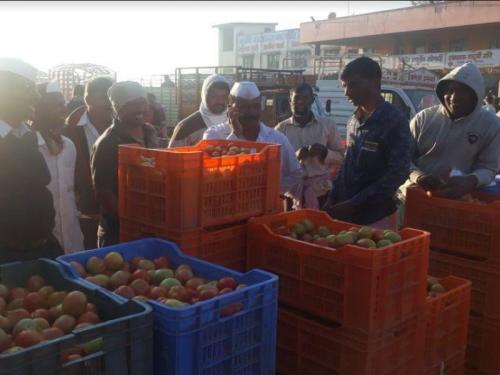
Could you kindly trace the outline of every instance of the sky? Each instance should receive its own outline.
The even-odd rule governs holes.
[[[191,66],[211,66],[217,64],[217,30],[213,25],[232,22],[277,22],[277,30],[298,28],[301,22],[309,22],[312,15],[316,20],[327,19],[329,12],[336,12],[336,17],[411,6],[411,1],[290,1],[282,2],[264,1],[146,2],[9,2],[1,1],[0,6],[0,57],[18,57],[32,64],[43,71],[60,64],[77,63],[92,63],[105,65],[116,71],[119,80],[138,79],[153,74],[173,74],[176,67]]]

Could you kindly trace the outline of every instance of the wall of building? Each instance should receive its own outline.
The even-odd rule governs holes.
[[[392,55],[422,53],[445,52],[460,50],[466,51],[471,50],[478,50],[494,48],[500,48],[500,22],[498,24],[429,31],[424,32],[404,33],[391,35],[367,37],[344,41],[345,44],[356,46],[380,55]]]
[[[238,37],[244,34],[250,34],[263,33],[267,31],[271,32],[275,30],[275,25],[269,24],[235,24],[233,25],[225,25],[219,27],[218,44],[218,65],[223,66],[233,66],[238,65],[237,60],[236,46]],[[231,30],[229,31],[232,35],[233,45],[233,49],[228,51],[224,51],[224,40],[223,42],[225,30]]]
[[[275,69],[294,68],[298,68],[306,65],[311,55],[311,47],[307,45],[301,45],[299,42],[299,29],[293,29],[267,33],[261,33],[240,35],[237,39],[237,47],[236,51],[238,64],[246,67]]]
[[[291,29],[279,31],[272,33],[267,33],[240,35],[237,41],[237,64],[242,66],[249,67],[267,69],[304,69],[308,72],[312,71],[315,52],[314,46],[300,43],[300,29]],[[325,45],[320,47],[320,55],[325,56],[339,56],[346,51],[339,46]]]
[[[483,25],[500,22],[500,1],[450,1],[444,3],[406,8],[327,20],[303,23],[300,26],[302,43],[332,42],[349,39],[372,36],[393,34],[460,27],[478,25]]]

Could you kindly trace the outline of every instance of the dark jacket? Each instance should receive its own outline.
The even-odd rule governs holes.
[[[204,132],[208,129],[199,111],[198,110],[178,123],[175,128],[169,144],[170,148],[174,147],[178,147],[191,146],[195,145],[202,140]]]
[[[408,121],[400,110],[388,102],[381,101],[372,114],[362,125],[356,115],[352,116],[347,125],[347,149],[344,160],[337,178],[334,182],[328,205],[349,201],[356,209],[355,214],[347,220],[359,224],[371,224],[393,213],[396,209],[398,203],[395,197],[398,187],[408,178],[410,165],[410,134]]]
[[[52,196],[47,187],[51,179],[50,174],[42,154],[39,152],[36,133],[30,132],[19,139],[10,133],[0,140],[0,246],[6,248],[26,245],[28,248],[32,243],[50,238],[55,224],[55,213]],[[4,251],[0,247],[0,252]]]
[[[97,215],[99,210],[93,189],[90,164],[90,158],[89,147],[86,136],[84,126],[78,126],[79,121],[85,112],[87,107],[83,106],[70,113],[66,121],[66,126],[63,131],[64,135],[73,141],[77,150],[77,154],[75,172],[75,190],[77,198],[77,206],[81,213],[87,215]]]
[[[119,145],[124,144],[137,144],[138,142],[124,131],[119,121],[115,120],[112,126],[107,129],[97,140],[92,149],[91,162],[92,179],[100,209],[99,236],[110,236],[114,238],[118,238],[119,230],[119,221],[117,212],[106,212],[104,202],[99,200],[102,192],[111,192],[118,200],[118,172],[119,164],[118,155]],[[144,147],[149,148],[157,148],[159,143],[155,130],[152,125],[143,124],[144,138]]]
[[[74,111],[82,106],[86,105],[83,98],[72,98],[66,105],[67,114],[68,113],[70,114]]]

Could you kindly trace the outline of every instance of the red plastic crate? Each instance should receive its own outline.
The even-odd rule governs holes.
[[[277,373],[283,375],[402,375],[419,375],[419,365],[421,361],[422,330],[419,330],[418,319],[416,315],[390,330],[380,332],[373,334],[365,334],[323,321],[318,320],[294,310],[281,307],[279,310],[278,323],[277,356]]]
[[[452,359],[458,355],[465,353],[467,341],[467,333],[469,317],[471,284],[470,281],[452,276],[444,277],[440,281],[447,291],[434,297],[428,297],[425,312],[425,338],[424,365],[425,373],[433,374],[436,369],[445,368],[448,363],[453,363]]]
[[[184,253],[213,263],[239,271],[246,271],[246,249],[247,227],[247,223],[241,223],[231,226],[219,229],[210,230],[202,229],[187,231],[168,231],[159,227],[122,219],[120,222],[120,239],[122,243],[149,237],[157,237],[175,242]]]
[[[481,260],[500,261],[500,199],[498,195],[481,192],[473,193],[474,197],[489,204],[480,204],[434,197],[428,197],[423,190],[416,188],[410,188],[407,193],[405,212],[405,226],[422,229],[431,233],[431,247],[449,252],[457,255]]]
[[[476,315],[489,317],[495,319],[500,319],[500,268],[492,265],[487,262],[475,261],[432,250],[430,254],[429,267],[429,273],[437,277],[443,277],[452,275],[472,281],[471,296],[471,313]]]
[[[390,328],[425,306],[426,293],[429,244],[429,234],[420,230],[404,229],[399,233],[404,238],[401,242],[382,249],[369,249],[348,245],[336,250],[296,240],[274,233],[281,231],[306,218],[310,219],[318,225],[325,225],[337,232],[351,228],[352,224],[332,220],[326,213],[312,210],[302,210],[250,219],[248,225],[247,256],[247,267],[252,268],[263,268],[280,276],[279,298],[280,302],[326,319],[341,323],[351,328],[371,331]]]
[[[174,230],[187,230],[221,225],[237,222],[253,216],[282,211],[282,204],[279,198],[280,190],[280,166],[281,154],[279,145],[251,142],[215,140],[202,141],[195,146],[169,149],[147,149],[133,145],[119,145],[119,217]],[[203,150],[209,145],[227,145],[231,143],[251,149],[256,153],[211,158]]]
[[[445,361],[443,361],[436,365],[432,368],[427,370],[422,374],[427,375],[463,375],[465,370],[464,368],[465,354],[465,349],[463,351],[457,354],[453,357]]]
[[[500,321],[497,321],[482,317],[471,316],[469,324],[469,330],[468,343],[466,357],[466,368],[472,371],[478,375],[496,375],[500,374]]]

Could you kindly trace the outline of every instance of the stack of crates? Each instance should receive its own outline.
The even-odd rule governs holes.
[[[453,276],[448,276],[437,280],[447,290],[440,294],[428,296],[425,311],[424,328],[425,336],[423,347],[424,361],[422,375],[462,375],[464,370],[465,353],[467,337],[470,303],[470,296],[471,282],[467,280]]]
[[[405,213],[405,225],[431,232],[431,246],[429,270],[432,275],[439,277],[453,275],[472,281],[472,288],[469,327],[465,365],[467,375],[495,375],[500,374],[500,316],[500,300],[498,296],[500,289],[500,201],[498,195],[481,192],[474,193],[469,201],[459,201],[427,196],[421,189],[408,189]]]
[[[248,226],[247,261],[249,268],[258,267],[279,275],[279,304],[277,363],[277,372],[284,375],[295,374],[338,374],[361,375],[418,374],[435,375],[430,371],[441,363],[441,359],[430,344],[427,351],[430,359],[424,358],[426,341],[436,341],[434,337],[426,336],[425,326],[439,320],[446,314],[437,306],[445,295],[430,301],[427,297],[427,277],[430,237],[427,232],[407,228],[400,231],[402,241],[379,249],[369,249],[349,244],[336,249],[296,240],[288,236],[290,227],[308,218],[317,226],[325,226],[335,234],[357,226],[351,224],[333,220],[326,213],[310,210],[301,210],[250,219]]]
[[[167,257],[173,269],[182,264],[190,266],[196,276],[211,280],[219,280],[223,277],[231,277],[239,284],[245,284],[243,288],[183,307],[173,307],[151,299],[146,302],[152,312],[154,333],[154,348],[148,347],[149,355],[153,354],[153,368],[137,372],[114,371],[113,375],[229,375],[242,375],[246,374],[275,375],[275,365],[277,302],[278,281],[276,276],[260,270],[253,270],[243,273],[232,270],[183,254],[173,242],[150,238],[89,251],[67,254],[58,258],[58,262],[79,282],[97,290],[120,303],[135,303],[135,301],[126,301],[122,296],[84,280],[71,263],[75,261],[85,265],[90,257],[104,258],[109,252],[119,252],[127,262],[138,256],[151,260],[160,257]],[[230,311],[233,306],[240,306],[236,311]],[[100,373],[106,375],[111,372]]]
[[[98,374],[103,375],[138,375],[151,374],[153,370],[153,315],[151,306],[135,301],[116,300],[98,287],[85,281],[73,279],[60,264],[48,259],[39,259],[34,261],[8,263],[0,266],[0,283],[10,288],[23,287],[30,276],[39,275],[51,286],[60,291],[79,291],[85,294],[89,302],[95,305],[102,321],[84,328],[75,329],[61,337],[50,340],[10,353],[0,353],[0,375],[50,375],[54,374],[69,375],[77,374],[82,375]],[[85,348],[82,356],[67,361],[68,354],[75,353],[76,348]],[[87,352],[89,345],[96,346],[97,351]]]
[[[173,241],[187,254],[240,271],[245,270],[247,223],[249,218],[282,210],[280,198],[280,145],[240,141],[205,140],[195,146],[160,150],[156,149],[147,149],[133,145],[121,145],[119,151],[119,199],[120,237],[122,242],[148,237],[157,237]],[[212,158],[205,150],[209,147],[226,147],[230,145],[247,149],[250,153]]]

